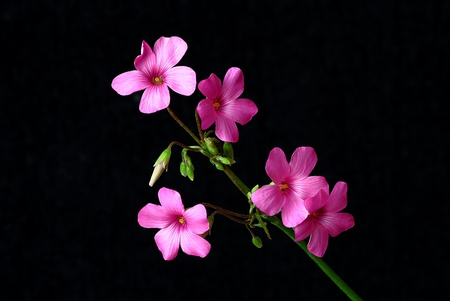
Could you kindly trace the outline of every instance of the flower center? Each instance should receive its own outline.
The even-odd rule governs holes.
[[[158,77],[153,77],[152,82],[155,85],[161,85],[163,84],[163,80],[161,76],[156,76]]]
[[[217,110],[219,109],[220,105],[219,101],[218,100],[214,100],[213,103],[214,109]]]
[[[185,224],[186,222],[185,218],[182,216],[181,215],[178,219],[178,222],[181,224]]]
[[[282,193],[284,193],[287,189],[288,191],[289,187],[287,183],[283,182],[279,184],[279,188]]]
[[[318,217],[319,215],[319,211],[317,211],[312,214],[314,217]]]

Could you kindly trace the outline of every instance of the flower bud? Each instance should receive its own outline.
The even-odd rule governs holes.
[[[262,248],[263,244],[261,238],[257,237],[259,236],[254,236],[252,239],[252,243],[258,248]]]
[[[208,137],[204,139],[205,145],[206,148],[209,153],[214,156],[219,154],[219,151],[216,145],[217,139],[213,138],[210,138]]]
[[[171,149],[167,148],[169,149],[164,150],[156,161],[154,165],[154,169],[149,183],[149,186],[153,186],[154,184],[159,178],[164,170],[168,171],[168,165],[170,160],[171,154]]]
[[[234,152],[233,148],[232,143],[228,142],[224,142],[223,146],[224,154],[225,156],[233,161],[234,161]]]

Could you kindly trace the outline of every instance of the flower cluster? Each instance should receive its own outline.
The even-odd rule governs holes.
[[[216,168],[225,172],[241,191],[248,196],[251,207],[249,215],[237,214],[209,204],[215,211],[210,217],[219,212],[233,220],[240,218],[252,234],[253,242],[259,247],[263,244],[251,229],[255,226],[261,226],[268,233],[263,219],[281,213],[282,223],[294,233],[296,241],[305,240],[309,235],[308,251],[319,257],[323,256],[328,244],[328,235],[334,236],[354,226],[353,215],[339,212],[347,206],[347,184],[339,181],[330,194],[328,182],[323,177],[310,175],[317,161],[317,155],[311,147],[297,147],[288,163],[284,152],[279,148],[275,148],[270,152],[265,168],[272,183],[250,192],[245,190],[235,175],[229,171],[229,166],[235,162],[231,143],[238,142],[239,134],[236,123],[243,125],[249,122],[259,110],[252,100],[240,97],[244,89],[244,77],[242,71],[235,67],[230,68],[225,75],[223,82],[213,73],[206,79],[199,82],[198,88],[205,98],[200,101],[196,108],[197,125],[200,137],[196,137],[169,109],[170,99],[169,88],[179,94],[189,97],[196,89],[196,73],[191,68],[177,65],[187,50],[187,43],[179,37],[162,37],[155,42],[153,49],[143,40],[140,54],[134,61],[135,70],[122,73],[113,79],[112,87],[119,95],[127,95],[144,89],[138,109],[144,113],[153,113],[167,108],[175,120],[194,138],[198,145],[189,146],[173,141],[155,162],[154,171],[149,184],[153,185],[168,166],[171,155],[171,146],[176,145],[183,147],[180,173],[193,181],[195,171],[187,151],[199,152],[208,157]],[[161,229],[155,236],[155,241],[165,260],[171,260],[176,257],[180,246],[186,254],[203,257],[209,253],[211,245],[204,238],[211,226],[207,216],[205,205],[200,204],[185,210],[179,193],[173,189],[161,188],[157,194],[161,205],[148,204],[138,212],[138,223],[145,228],[157,228]],[[215,124],[215,130],[203,132]],[[209,137],[213,134],[218,138]]]

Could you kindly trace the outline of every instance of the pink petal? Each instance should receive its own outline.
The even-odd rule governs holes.
[[[152,73],[158,72],[156,64],[156,59],[155,55],[149,46],[145,41],[143,41],[141,47],[141,55],[140,55],[135,59],[134,64],[136,69],[142,72],[148,76],[150,76],[154,74]]]
[[[255,114],[257,113],[258,109],[256,105],[252,101],[248,99],[237,99],[234,101],[230,101],[223,104],[220,108],[221,114],[225,114],[231,117],[234,121],[239,123],[243,125],[250,121]]]
[[[170,69],[165,72],[163,76],[164,81],[171,89],[177,93],[182,95],[189,96],[195,91],[196,85],[196,76],[195,72],[191,68],[183,66],[178,66]]]
[[[234,100],[241,95],[244,89],[244,79],[242,71],[238,68],[232,66],[227,72],[224,79],[222,90],[222,98],[225,103],[229,101]]]
[[[215,100],[219,99],[222,89],[222,84],[220,80],[215,74],[211,74],[207,79],[203,80],[198,84],[198,88],[202,94],[212,101]]]
[[[323,224],[323,225],[331,236],[334,237],[343,232],[353,227],[355,223],[352,215],[348,213],[325,213],[320,216],[319,222]]]
[[[163,209],[169,214],[178,215],[182,215],[184,212],[184,206],[182,202],[180,194],[177,191],[163,187],[158,192],[158,197]]]
[[[290,169],[288,162],[284,153],[280,148],[276,147],[277,148],[272,149],[269,154],[268,159],[265,166],[266,172],[270,179],[277,185],[278,185],[288,176]]]
[[[170,103],[170,98],[168,86],[164,85],[157,86],[151,85],[144,92],[141,98],[139,108],[142,113],[153,113],[157,111],[162,110],[168,107]]]
[[[318,257],[323,257],[328,245],[328,233],[326,229],[319,223],[316,223],[307,246],[309,252],[313,254]]]
[[[187,45],[185,41],[178,37],[172,37],[168,38],[164,37],[160,37],[155,43],[153,48],[156,56],[157,63],[158,69],[163,72],[170,69],[179,62],[184,55],[187,49]]]
[[[181,247],[184,253],[189,254],[187,255],[197,256],[203,258],[210,252],[211,247],[210,243],[200,236],[189,231],[183,231],[181,237]]]
[[[212,100],[208,99],[203,99],[205,100],[200,101],[197,107],[197,111],[202,122],[201,125],[202,130],[206,130],[208,128],[217,120],[216,111],[214,108]]]
[[[338,212],[344,209],[347,205],[347,190],[348,188],[347,183],[341,181],[336,183],[328,199],[328,201],[324,208],[324,211],[329,212]]]
[[[165,260],[170,260],[174,259],[177,255],[179,248],[180,244],[180,240],[179,225],[173,224],[166,228],[162,229],[158,231],[154,238],[158,248],[161,252]]]
[[[205,208],[203,204],[199,204],[187,209],[183,215],[186,220],[186,222],[188,229],[192,232],[196,234],[202,234],[207,231],[209,230],[210,225],[208,220],[207,219],[207,213]]]
[[[295,197],[293,194],[292,197],[287,197],[281,212],[282,222],[285,226],[290,228],[296,226],[305,220],[308,216],[308,212],[304,206],[303,200]]]
[[[119,75],[114,78],[111,85],[114,90],[119,94],[123,96],[125,95],[129,95],[135,92],[145,89],[151,85],[149,79],[144,75],[146,74],[136,70],[123,73]]]
[[[305,199],[305,207],[309,213],[313,214],[320,209],[325,205],[328,199],[328,194],[322,189],[317,192],[317,194],[310,198]]]
[[[289,164],[293,173],[292,172],[292,176],[300,178],[306,177],[310,174],[314,167],[317,162],[317,156],[313,148],[309,147],[298,147],[292,155],[291,160]]]
[[[221,140],[225,142],[237,142],[239,138],[239,133],[236,124],[229,116],[217,114],[216,126],[215,133],[217,137]]]
[[[267,215],[272,216],[280,212],[285,203],[285,199],[276,185],[267,185],[260,188],[254,192],[251,196],[252,201],[256,206],[259,209]]]
[[[306,238],[313,232],[314,228],[314,222],[312,217],[308,216],[304,221],[296,226],[294,230],[295,237],[295,241],[300,241],[305,239]]]
[[[325,178],[321,176],[311,176],[297,181],[293,181],[292,184],[292,189],[301,197],[299,198],[305,199],[310,198],[316,195],[320,189],[324,190],[326,192],[330,191],[329,190],[328,183],[327,183]]]
[[[138,222],[141,227],[148,228],[165,228],[173,222],[173,215],[167,215],[165,211],[161,206],[149,203],[140,210],[138,214]]]

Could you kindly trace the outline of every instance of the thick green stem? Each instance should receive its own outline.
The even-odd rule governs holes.
[[[324,260],[320,258],[315,256],[308,251],[307,246],[305,241],[295,241],[295,236],[293,230],[284,226],[278,217],[273,216],[271,217],[267,217],[268,221],[283,231],[287,235],[309,255],[309,256],[322,270],[351,300],[362,300],[336,273],[332,270]]]

